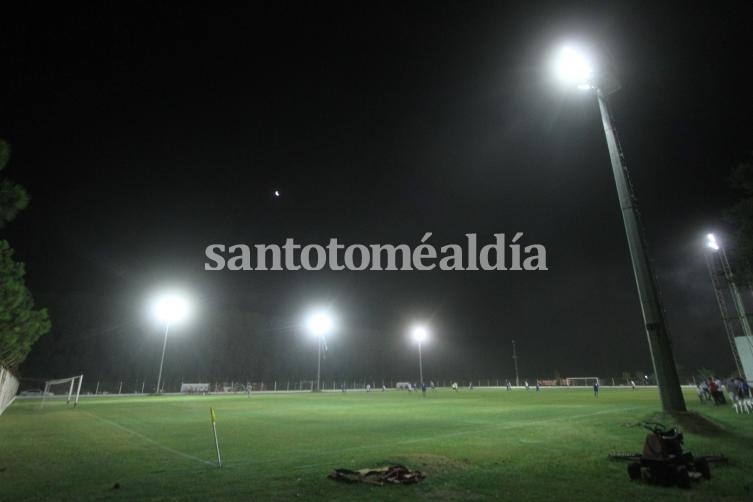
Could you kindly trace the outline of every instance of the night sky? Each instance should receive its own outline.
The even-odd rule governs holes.
[[[753,149],[752,9],[748,1],[709,6],[687,3],[658,7],[651,3],[415,2],[246,4],[245,8],[198,2],[6,6],[0,20],[0,135],[12,142],[13,156],[4,174],[28,188],[32,204],[2,232],[27,266],[27,282],[38,304],[49,309],[54,329],[37,344],[21,370],[22,378],[62,377],[83,372],[89,381],[156,381],[162,328],[149,318],[146,305],[154,292],[169,286],[189,290],[196,304],[193,319],[170,336],[165,365],[167,380],[309,380],[316,374],[316,343],[301,330],[301,315],[314,305],[329,305],[338,317],[340,330],[329,338],[323,378],[417,379],[417,353],[406,334],[412,322],[427,322],[433,334],[424,351],[426,379],[512,378],[511,339],[518,343],[521,377],[618,376],[624,371],[653,372],[597,104],[593,95],[562,90],[551,80],[549,60],[561,41],[585,40],[599,53],[599,66],[616,72],[623,86],[610,100],[640,205],[682,376],[705,366],[723,374],[734,368],[704,262],[703,235],[723,228],[722,212],[738,198],[725,178]],[[524,232],[523,243],[546,245],[548,271],[281,271],[205,271],[205,247],[211,244],[325,244],[333,237],[346,244],[418,244],[427,231],[434,246],[465,242],[464,234],[476,232],[485,244],[497,233]]]

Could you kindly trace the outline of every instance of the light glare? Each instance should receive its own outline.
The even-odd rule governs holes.
[[[555,73],[559,80],[567,84],[577,86],[578,89],[587,90],[592,88],[593,69],[590,62],[584,54],[569,47],[565,47],[561,49],[555,63]]]
[[[714,234],[710,233],[707,236],[707,247],[715,251],[719,250],[719,245]]]
[[[160,296],[155,300],[154,307],[154,311],[157,318],[164,323],[172,324],[183,320],[187,317],[189,309],[187,300],[180,295],[171,293]]]
[[[415,341],[421,343],[428,339],[428,330],[422,326],[418,326],[413,328],[412,332],[412,336]]]
[[[311,315],[308,319],[306,325],[309,332],[318,337],[323,336],[331,331],[333,326],[333,321],[331,316],[325,312],[318,312]]]

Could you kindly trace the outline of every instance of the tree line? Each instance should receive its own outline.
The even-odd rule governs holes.
[[[0,365],[12,371],[25,360],[35,342],[42,336],[50,331],[51,323],[46,309],[36,309],[32,295],[25,283],[25,268],[23,263],[14,259],[14,251],[6,239],[0,239]],[[0,181],[0,232],[29,204],[29,195],[23,187],[4,177]],[[0,137],[0,173],[6,167],[10,158],[10,145]]]

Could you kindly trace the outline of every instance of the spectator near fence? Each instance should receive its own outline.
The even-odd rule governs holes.
[[[750,391],[750,387],[746,380],[742,377],[738,377],[738,390],[740,399],[746,399],[751,397]]]
[[[697,385],[697,389],[696,389],[699,400],[703,403],[711,399],[707,381],[703,381]]]
[[[727,403],[722,392],[719,380],[716,380],[711,377],[709,377],[707,382],[710,394],[711,394],[714,404],[719,405]]]
[[[726,383],[725,387],[727,392],[727,396],[733,404],[738,398],[738,385],[736,379],[730,377]]]

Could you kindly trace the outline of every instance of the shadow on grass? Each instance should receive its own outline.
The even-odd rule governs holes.
[[[661,423],[668,426],[677,426],[682,431],[703,436],[718,436],[731,434],[723,425],[703,415],[694,411],[686,412],[674,412],[670,413],[664,412],[658,412],[647,417],[645,421]]]

